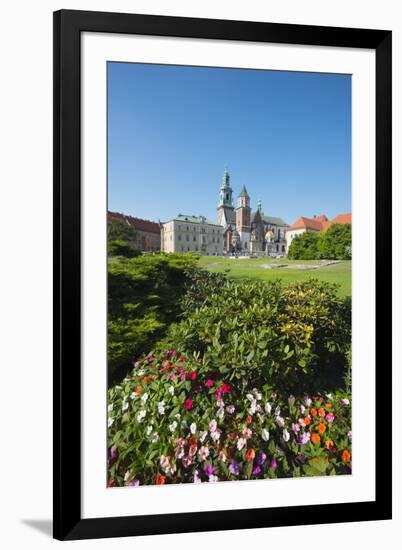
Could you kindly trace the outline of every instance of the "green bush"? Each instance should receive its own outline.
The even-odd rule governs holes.
[[[204,293],[197,283],[200,275],[197,271],[187,286],[187,293],[183,301],[188,307],[181,322],[171,325],[166,338],[159,342],[158,349],[179,349],[188,354],[196,354],[202,357],[204,366],[213,372],[218,370],[230,382],[241,379],[246,375],[255,385],[261,379],[280,390],[293,391],[321,389],[324,384],[329,388],[340,384],[346,368],[346,354],[349,347],[351,330],[350,301],[337,297],[337,285],[317,280],[297,282],[285,287],[279,282],[270,283],[250,282],[239,283],[228,280],[209,280],[208,284],[204,281]]]
[[[320,253],[318,249],[319,234],[307,231],[303,233],[294,237],[289,248],[288,255],[288,259],[305,260],[312,260],[320,258]]]
[[[110,256],[108,262],[108,365],[109,383],[113,383],[124,377],[130,368],[134,359],[146,350],[150,350],[157,339],[165,333],[168,325],[179,318],[181,311],[179,304],[185,290],[184,285],[189,273],[196,268],[197,257],[188,254],[144,254],[138,257],[130,258],[119,256]]]
[[[334,224],[326,231],[320,234],[317,246],[319,253],[322,258],[329,259],[347,260],[351,259],[352,235],[351,224]]]

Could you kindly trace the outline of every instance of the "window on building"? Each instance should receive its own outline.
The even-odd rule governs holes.
[[[218,245],[220,241],[219,237],[218,236],[217,241]]]
[[[189,235],[186,235],[186,240],[188,243],[189,239]]]
[[[196,236],[193,236],[193,242],[196,242]]]
[[[282,252],[285,252],[285,247],[286,246],[282,245]]]
[[[202,240],[203,244],[207,243],[206,242],[206,237],[204,236],[203,235]]]
[[[215,237],[213,237],[212,240],[213,243],[215,243]]]
[[[178,240],[181,240],[181,235],[179,234],[178,236]]]

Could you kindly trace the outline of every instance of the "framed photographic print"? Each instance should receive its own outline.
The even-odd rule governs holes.
[[[54,534],[59,540],[386,519],[391,518],[391,31],[371,30],[62,10],[54,14]]]

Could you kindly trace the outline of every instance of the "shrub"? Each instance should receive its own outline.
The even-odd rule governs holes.
[[[351,439],[350,396],[341,391],[331,395],[316,394],[294,397],[288,394],[277,394],[261,377],[256,379],[253,370],[246,370],[242,378],[230,380],[227,372],[217,371],[213,374],[208,363],[199,357],[183,355],[174,349],[144,357],[123,382],[109,391],[108,485],[113,486],[172,483],[321,475],[346,474],[351,472]]]
[[[108,262],[108,367],[109,383],[113,383],[124,377],[130,368],[134,359],[153,346],[154,342],[164,334],[168,325],[173,321],[177,320],[181,312],[179,303],[184,291],[184,285],[190,271],[196,268],[197,257],[185,254],[144,254],[138,257],[130,258],[118,256],[110,256]]]
[[[341,385],[346,365],[346,354],[350,344],[350,301],[338,298],[336,285],[316,280],[296,282],[284,288],[280,282],[269,283],[251,282],[238,283],[226,279],[222,280],[206,279],[204,285],[196,285],[199,275],[197,272],[187,285],[187,293],[183,302],[189,307],[181,322],[171,325],[166,338],[159,343],[159,349],[179,349],[188,354],[195,354],[203,357],[204,368],[219,372],[231,382],[242,379],[246,375],[253,385],[261,380],[283,391],[309,391]]]

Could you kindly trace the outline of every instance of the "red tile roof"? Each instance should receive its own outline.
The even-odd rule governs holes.
[[[143,231],[153,233],[160,235],[160,227],[158,223],[134,217],[119,213],[112,212],[108,212],[108,224],[113,220],[117,220],[125,222],[132,227],[140,231]]]
[[[352,224],[352,213],[347,213],[345,214],[341,214],[336,216],[333,220],[329,221],[325,215],[317,216],[319,217],[310,218],[302,216],[291,225],[288,230],[304,229],[308,229],[317,231],[321,231],[326,230],[334,224]]]

